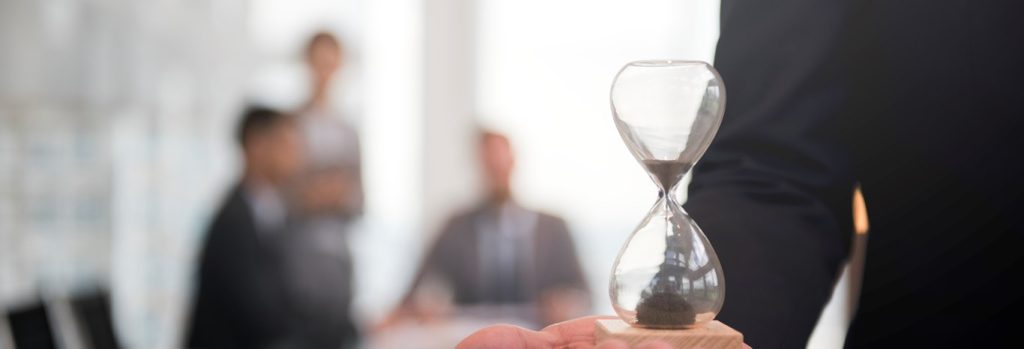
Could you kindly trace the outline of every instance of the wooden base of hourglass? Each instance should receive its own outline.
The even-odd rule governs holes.
[[[743,349],[743,334],[718,321],[710,321],[701,326],[689,329],[667,330],[635,328],[620,319],[603,319],[597,321],[595,337],[597,343],[607,339],[617,339],[633,345],[653,340],[658,340],[669,344],[675,349]]]

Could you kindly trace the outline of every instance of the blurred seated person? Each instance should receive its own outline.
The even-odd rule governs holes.
[[[448,221],[427,256],[406,298],[393,319],[411,316],[420,320],[429,320],[445,315],[447,302],[452,302],[462,312],[474,309],[482,313],[465,314],[485,317],[516,318],[527,324],[538,326],[562,321],[586,313],[589,308],[589,296],[571,236],[564,221],[560,218],[528,209],[517,204],[511,194],[510,182],[515,158],[509,140],[503,135],[492,132],[482,132],[479,140],[481,163],[487,186],[487,199],[467,212],[455,216]]]
[[[198,276],[198,287],[187,344],[188,348],[276,348],[302,346],[295,335],[287,300],[286,283],[280,269],[279,241],[285,235],[288,208],[282,192],[287,182],[298,173],[303,161],[300,139],[296,126],[291,119],[274,110],[255,107],[244,112],[237,134],[244,156],[244,171],[241,179],[230,191],[208,230],[200,257]]]

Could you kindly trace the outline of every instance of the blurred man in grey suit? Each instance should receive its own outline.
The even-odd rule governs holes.
[[[589,307],[589,297],[571,236],[565,223],[561,218],[527,209],[516,203],[511,194],[510,182],[515,160],[509,140],[503,135],[492,132],[482,132],[480,138],[480,155],[488,191],[486,200],[475,207],[450,219],[428,254],[398,314],[422,317],[437,315],[445,302],[451,301],[462,310],[483,309],[473,314],[494,317],[515,317],[527,322],[541,325],[561,321],[586,312]]]

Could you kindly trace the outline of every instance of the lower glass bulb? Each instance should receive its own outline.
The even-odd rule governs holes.
[[[622,248],[614,264],[610,285],[610,295],[615,312],[626,322],[636,327],[663,329],[673,329],[688,328],[713,320],[720,310],[724,300],[725,285],[721,266],[716,254],[705,236],[697,225],[669,195],[663,195],[636,229]]]

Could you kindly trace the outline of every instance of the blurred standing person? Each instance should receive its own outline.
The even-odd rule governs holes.
[[[295,233],[286,244],[285,266],[289,280],[290,298],[308,338],[313,339],[319,348],[353,347],[357,342],[358,331],[350,316],[353,293],[353,265],[346,238],[349,224],[362,213],[363,205],[360,147],[356,131],[331,108],[329,94],[333,79],[342,64],[343,48],[337,38],[325,31],[314,35],[306,47],[305,58],[311,74],[312,92],[310,100],[296,115],[303,138],[308,161],[299,178],[292,186],[292,205],[296,214]]]
[[[511,178],[515,160],[509,140],[504,135],[484,131],[480,137],[480,156],[488,191],[486,200],[467,212],[455,216],[448,221],[426,258],[406,298],[394,318],[412,316],[421,319],[436,317],[445,308],[438,305],[450,299],[463,310],[477,308],[483,313],[470,315],[514,317],[540,325],[558,322],[586,313],[589,309],[589,296],[571,236],[564,221],[560,218],[521,207],[514,199],[511,192]]]
[[[339,113],[333,109],[330,99],[330,90],[336,74],[341,67],[343,59],[343,46],[335,36],[326,32],[319,32],[312,37],[306,48],[305,57],[310,71],[312,90],[310,100],[297,112],[309,159],[301,194],[301,206],[308,214],[334,217],[345,224],[363,213],[363,192],[361,174],[361,150],[357,132],[352,126],[345,122]]]
[[[244,167],[242,179],[230,192],[207,232],[200,258],[198,288],[187,346],[191,348],[266,348],[299,347],[291,319],[284,279],[280,266],[279,241],[286,237],[287,203],[283,194],[286,184],[302,167],[302,150],[299,134],[293,121],[277,111],[261,108],[251,108],[245,112],[238,128],[237,136],[244,155]]]

